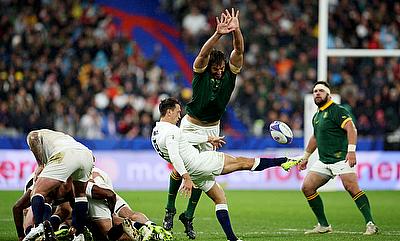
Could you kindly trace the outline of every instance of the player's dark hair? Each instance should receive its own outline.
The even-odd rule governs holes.
[[[220,65],[218,64],[225,63],[225,54],[221,51],[214,49],[213,49],[210,54],[210,57],[208,66],[210,67],[215,64]]]
[[[313,89],[314,89],[316,85],[321,84],[325,86],[330,89],[330,84],[329,86],[328,82],[324,81],[318,81],[313,85]]]
[[[160,102],[159,106],[159,110],[162,118],[163,117],[166,115],[167,111],[171,109],[172,110],[176,108],[176,104],[180,105],[179,101],[175,98],[174,97],[171,97],[164,99]]]

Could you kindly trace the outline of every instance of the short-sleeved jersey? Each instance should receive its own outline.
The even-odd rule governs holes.
[[[46,165],[50,158],[55,154],[63,151],[67,149],[72,149],[87,150],[91,151],[87,147],[82,144],[78,142],[72,137],[68,135],[61,132],[54,131],[46,129],[41,129],[36,131],[39,135],[39,139],[40,138],[44,156],[42,162]]]
[[[153,129],[151,138],[153,147],[161,157],[172,164],[179,174],[187,173],[186,169],[190,166],[192,167],[196,165],[194,160],[196,160],[199,154],[199,150],[192,146],[194,144],[189,142],[189,135],[196,136],[192,133],[183,133],[181,129],[174,125],[168,122],[161,121],[156,123],[156,125]],[[206,142],[208,137],[204,135],[204,142]],[[197,136],[200,137],[201,140],[201,136]]]
[[[205,122],[214,122],[220,120],[225,111],[235,86],[236,76],[232,71],[228,63],[225,65],[225,71],[223,77],[219,80],[213,78],[208,67],[204,72],[200,73],[194,72],[194,77],[192,83],[193,94],[192,95],[192,100],[187,104],[186,111],[189,115]]]
[[[347,132],[343,128],[347,122],[351,120],[350,113],[346,109],[330,100],[329,102],[319,109],[317,113],[313,116],[312,122],[314,129],[314,135],[316,139],[320,161],[327,164],[336,163],[336,162],[345,160],[347,152],[347,147],[348,143],[347,136]]]

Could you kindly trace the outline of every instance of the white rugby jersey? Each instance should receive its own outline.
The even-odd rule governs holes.
[[[108,174],[104,171],[96,167],[93,167],[92,172],[92,173],[95,172],[99,174],[99,176],[98,176],[93,179],[95,184],[103,188],[105,188],[113,190],[113,186],[112,181]]]
[[[174,125],[168,122],[162,121],[156,123],[156,125],[153,129],[151,138],[153,147],[158,153],[161,157],[172,164],[177,172],[181,175],[187,173],[187,166],[195,165],[194,161],[199,154],[199,152],[193,145],[204,143],[208,141],[208,136],[191,133],[183,133],[181,129]]]
[[[90,151],[87,147],[82,144],[78,142],[72,137],[68,135],[61,132],[54,131],[47,129],[41,129],[34,132],[38,132],[41,143],[41,147],[43,151],[44,156],[42,162],[47,165],[48,160],[51,156],[55,154],[63,151],[67,149],[73,149],[88,150]]]

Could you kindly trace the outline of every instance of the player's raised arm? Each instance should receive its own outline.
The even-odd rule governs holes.
[[[230,67],[232,71],[236,74],[239,73],[242,66],[244,57],[243,58],[244,48],[244,40],[243,36],[241,32],[239,21],[239,10],[235,11],[232,7],[231,13],[230,14],[228,10],[225,10],[227,15],[231,20],[229,24],[229,29],[232,30],[233,36],[233,51],[231,52],[230,61]]]
[[[217,24],[215,33],[210,37],[202,47],[194,62],[193,66],[193,70],[198,73],[203,73],[206,68],[207,67],[210,56],[210,54],[212,50],[220,38],[225,34],[229,33],[233,31],[233,29],[229,28],[229,24],[232,19],[233,18],[229,18],[226,14],[222,13],[220,17],[221,18],[216,17]]]

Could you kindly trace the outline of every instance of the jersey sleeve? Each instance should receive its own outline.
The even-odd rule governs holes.
[[[202,143],[206,143],[208,141],[208,137],[207,135],[203,135],[194,133],[183,133],[183,137],[192,145],[197,145]]]
[[[343,129],[347,122],[352,120],[350,113],[343,107],[339,106],[339,107],[335,116],[334,117],[334,121]]]
[[[171,162],[175,169],[181,176],[186,173],[187,173],[187,171],[184,165],[183,159],[181,157],[179,153],[179,137],[180,137],[178,132],[173,132],[175,133],[171,133],[166,136],[166,145],[168,152],[169,157]]]

